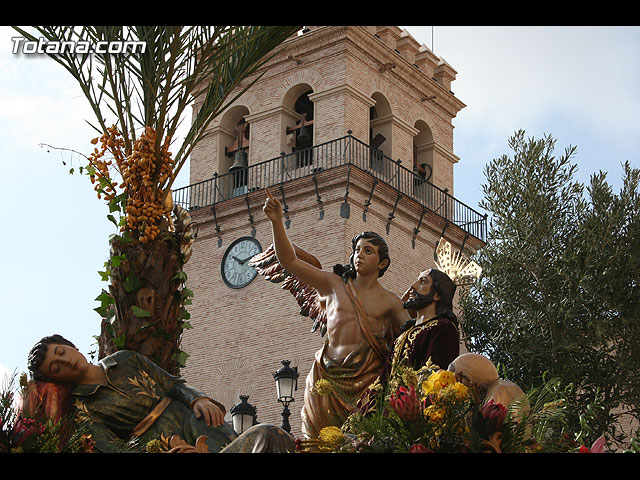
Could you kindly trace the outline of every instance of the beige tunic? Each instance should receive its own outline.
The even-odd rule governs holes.
[[[366,389],[379,376],[383,363],[379,356],[371,348],[365,340],[357,350],[348,355],[342,362],[336,362],[326,357],[325,352],[326,344],[316,352],[314,363],[307,377],[304,405],[302,412],[302,426],[303,434],[308,438],[316,438],[323,427],[330,426],[336,426],[340,427],[352,411],[356,402]],[[317,381],[322,379],[328,381],[331,388],[331,393],[318,393],[314,387]]]

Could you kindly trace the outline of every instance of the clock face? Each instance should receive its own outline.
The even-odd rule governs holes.
[[[232,288],[241,288],[249,284],[257,276],[257,272],[254,267],[249,266],[248,261],[254,256],[262,251],[262,249],[258,241],[252,237],[243,237],[236,240],[229,246],[222,259],[221,270],[222,277],[226,284]]]

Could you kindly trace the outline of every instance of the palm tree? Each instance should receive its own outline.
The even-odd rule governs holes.
[[[172,204],[171,187],[193,148],[205,136],[209,123],[260,77],[256,74],[275,53],[277,47],[300,28],[295,26],[211,26],[191,27],[169,26],[54,26],[50,27],[14,28],[28,40],[46,43],[45,51],[74,77],[95,114],[95,123],[90,123],[99,135],[91,141],[95,146],[83,170],[90,177],[99,198],[104,198],[109,208],[108,218],[120,228],[110,239],[111,257],[102,275],[110,284],[97,299],[101,304],[96,310],[103,317],[98,343],[100,357],[121,349],[130,349],[146,355],[170,373],[177,374],[187,355],[179,349],[183,328],[189,328],[186,306],[192,293],[185,285],[186,276],[181,268],[188,260],[195,230],[187,212]],[[178,144],[173,140],[186,111],[195,103],[199,105],[184,140]],[[113,53],[83,52],[83,47],[106,45]]]

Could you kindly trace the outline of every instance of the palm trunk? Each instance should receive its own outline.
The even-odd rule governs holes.
[[[177,232],[166,231],[148,244],[125,243],[115,239],[112,244],[112,257],[123,256],[124,260],[111,271],[111,283],[108,291],[112,298],[114,311],[111,320],[103,319],[99,341],[99,352],[100,358],[123,349],[139,352],[173,375],[178,375],[181,366],[180,353],[181,338],[187,315],[184,309],[187,290],[183,288],[185,278],[182,268],[189,256],[188,252],[193,242],[190,219],[187,214],[177,226]]]

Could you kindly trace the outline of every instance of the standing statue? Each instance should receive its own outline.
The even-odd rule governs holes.
[[[453,298],[456,288],[454,282],[444,273],[435,269],[428,269],[421,272],[417,279],[403,296],[403,307],[414,312],[416,316],[403,325],[401,334],[395,342],[392,356],[381,376],[383,381],[401,365],[417,370],[426,365],[428,361],[437,366],[447,366],[459,355],[460,345],[459,324],[456,316],[453,311]]]
[[[294,451],[293,437],[278,427],[266,424],[256,425],[240,436],[224,421],[225,407],[187,384],[182,378],[171,375],[141,354],[125,350],[119,351],[100,360],[97,365],[89,363],[71,342],[58,334],[42,338],[30,351],[27,365],[35,382],[53,382],[69,385],[72,402],[71,411],[77,423],[87,427],[98,452],[124,452],[128,442],[135,439],[139,445],[147,445],[151,440],[159,441],[172,451],[225,452],[277,452]]]
[[[350,266],[336,265],[332,272],[322,270],[320,263],[313,257],[292,244],[287,236],[282,220],[282,204],[267,191],[267,198],[263,209],[272,224],[273,246],[254,258],[251,263],[260,273],[273,281],[287,279],[282,285],[297,296],[304,313],[315,319],[314,329],[318,327],[327,335],[324,345],[316,354],[312,368],[306,380],[304,405],[302,410],[303,434],[308,437],[316,437],[323,427],[342,424],[354,407],[355,402],[366,388],[379,374],[400,327],[409,317],[399,297],[382,286],[378,280],[389,266],[390,260],[386,243],[378,234],[365,232],[353,237]],[[321,395],[315,389],[320,380],[329,382],[336,395]]]
[[[403,376],[407,370],[417,371],[423,367],[445,368],[459,355],[460,345],[459,324],[453,309],[453,300],[458,284],[468,284],[479,276],[481,269],[467,258],[459,255],[453,257],[450,243],[441,237],[436,250],[436,266],[440,269],[427,269],[421,272],[416,280],[403,295],[403,307],[410,312],[411,319],[404,324],[380,375],[372,384],[358,401],[358,410],[364,414],[375,410],[380,393],[388,390],[394,392],[398,386],[405,386]]]

